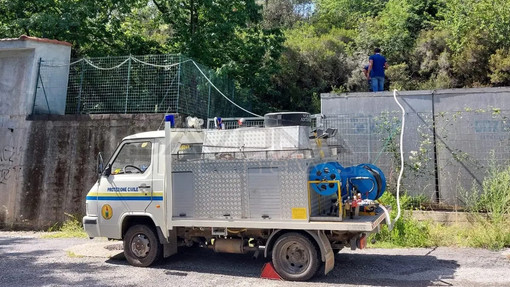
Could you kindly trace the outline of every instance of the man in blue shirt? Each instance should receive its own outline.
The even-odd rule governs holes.
[[[380,55],[381,50],[379,48],[375,48],[374,51],[375,54],[369,57],[369,66],[368,70],[369,78],[372,82],[372,88],[374,92],[383,91],[384,89],[384,79],[385,75],[384,71],[388,66],[387,62],[384,56]]]

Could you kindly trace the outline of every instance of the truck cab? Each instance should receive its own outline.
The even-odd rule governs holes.
[[[86,215],[83,220],[85,229],[90,237],[106,237],[114,239],[122,239],[122,227],[127,217],[140,215],[148,217],[160,226],[164,226],[165,210],[164,194],[165,160],[166,147],[165,142],[165,130],[139,133],[125,137],[119,145],[105,166],[100,175],[98,180],[89,191],[86,197]],[[200,157],[203,141],[203,131],[198,129],[174,129],[172,136],[174,144],[171,153],[181,160],[187,160]]]

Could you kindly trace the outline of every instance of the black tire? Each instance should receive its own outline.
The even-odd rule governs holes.
[[[274,246],[272,253],[272,261],[275,269],[283,279],[293,281],[305,281],[313,277],[322,263],[319,257],[319,252],[313,241],[308,237],[299,233],[292,232],[290,233],[286,233],[279,237]]]
[[[161,259],[163,249],[153,228],[145,225],[134,225],[129,228],[124,237],[124,253],[127,260],[131,265],[139,267],[146,267],[155,263]]]

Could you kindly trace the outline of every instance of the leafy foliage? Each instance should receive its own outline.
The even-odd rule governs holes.
[[[261,7],[252,0],[245,1],[233,0],[188,0],[184,1],[164,0],[108,0],[104,1],[92,0],[79,1],[71,0],[6,1],[0,0],[0,37],[18,37],[22,34],[39,37],[51,38],[71,42],[74,56],[95,56],[166,53],[182,53],[211,68],[218,69],[218,73],[230,77],[238,82],[238,86],[245,89],[235,96],[243,102],[249,96],[255,105],[265,102],[263,98],[269,87],[270,77],[278,71],[277,61],[282,51],[283,35],[279,28],[263,28]]]
[[[489,66],[491,71],[490,75],[490,79],[491,83],[497,86],[506,86],[510,85],[510,49],[498,49],[495,54],[492,54],[489,61]]]
[[[99,1],[91,0],[82,1],[64,0],[13,1],[12,1],[2,0],[0,6],[0,37],[19,37],[22,33],[31,36],[57,39],[72,43],[74,55],[102,56],[123,53],[141,54],[162,52],[163,50],[156,40],[132,30],[136,29],[137,17],[130,16],[132,12],[148,14],[150,9],[146,2],[135,0],[120,1],[116,0]]]
[[[342,27],[348,29],[355,29],[359,20],[365,17],[372,17],[377,15],[384,7],[388,0],[377,0],[373,1],[355,0],[317,0],[316,3],[318,11],[317,15],[318,21],[323,27]]]
[[[73,43],[73,56],[97,56],[166,53],[182,53],[236,81],[237,90],[236,99],[251,104],[251,109],[259,113],[277,110],[300,110],[317,112],[319,93],[335,91],[368,91],[368,86],[361,70],[375,47],[380,47],[391,65],[387,72],[392,88],[407,89],[432,89],[485,86],[501,86],[510,84],[509,68],[510,34],[510,2],[505,0],[377,0],[373,1],[351,0],[143,0],[83,0],[60,0],[14,1],[0,0],[0,37],[18,37],[23,34],[67,41]]]
[[[374,235],[375,240],[389,243],[394,246],[409,247],[428,247],[434,245],[429,236],[430,230],[430,225],[425,222],[419,222],[408,213],[403,213],[401,217],[397,220],[391,232],[385,224],[381,231],[381,232]],[[392,206],[391,217],[395,218],[397,211],[397,206],[396,197],[388,191],[381,198],[380,200],[382,204]],[[401,206],[406,206],[411,204],[411,198],[404,194],[400,199]]]
[[[49,227],[48,233],[41,236],[44,238],[74,238],[78,237],[84,238],[89,237],[84,230],[81,220],[81,216],[64,213],[69,218],[61,224],[56,224],[50,228]]]
[[[347,81],[348,76],[355,67],[355,63],[348,60],[348,43],[352,41],[352,31],[341,29],[333,29],[327,34],[319,34],[312,25],[304,24],[298,29],[289,30],[286,34],[287,39],[285,43],[286,48],[281,57],[279,63],[282,68],[280,72],[272,78],[273,88],[270,100],[276,109],[285,110],[301,110],[319,112],[317,104],[312,101],[314,96],[340,86]]]

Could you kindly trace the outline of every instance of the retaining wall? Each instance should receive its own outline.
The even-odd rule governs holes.
[[[10,121],[12,127],[0,129],[2,170],[0,174],[0,228],[17,229],[45,229],[68,218],[65,213],[83,215],[85,211],[85,195],[97,178],[96,169],[96,157],[98,152],[103,151],[105,160],[107,160],[123,137],[138,132],[154,130],[160,126],[163,116],[159,114],[137,114],[131,115],[37,116]]]
[[[438,201],[450,205],[465,205],[472,193],[479,189],[490,167],[508,166],[510,159],[510,88],[483,88],[479,89],[461,89],[426,91],[398,91],[398,97],[406,111],[404,135],[404,158],[406,162],[404,184],[404,190],[414,196],[423,196],[432,201]],[[325,126],[339,128],[338,134],[329,142],[339,147],[338,160],[346,165],[368,162],[375,163],[383,168],[389,180],[390,189],[395,190],[396,175],[400,164],[398,152],[401,111],[394,101],[392,92],[375,93],[327,94],[321,95],[321,105]]]

